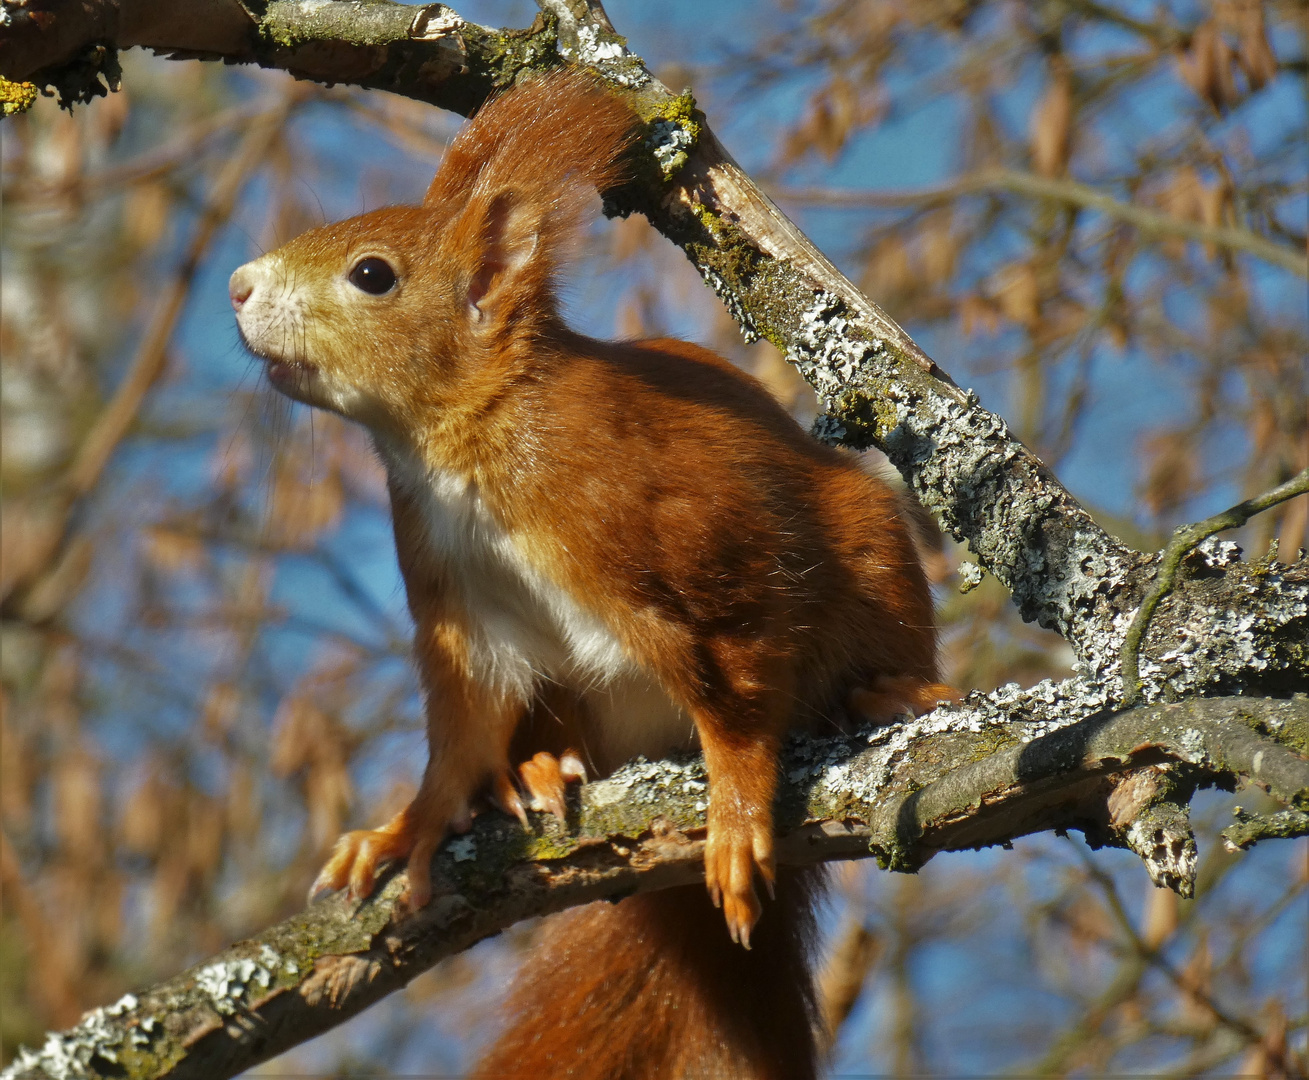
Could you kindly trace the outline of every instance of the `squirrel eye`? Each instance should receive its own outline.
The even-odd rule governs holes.
[[[374,295],[384,294],[392,289],[397,281],[397,276],[393,268],[384,259],[377,257],[369,257],[360,261],[350,272],[349,281],[361,291]]]

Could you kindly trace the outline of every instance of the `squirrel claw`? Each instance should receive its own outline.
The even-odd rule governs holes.
[[[329,859],[320,872],[311,890],[311,894],[348,889],[351,899],[363,899],[371,893],[378,867],[386,861],[407,853],[407,845],[402,849],[396,848],[393,843],[399,830],[394,828],[398,819],[394,819],[378,830],[361,830],[349,832],[338,838]]]
[[[448,822],[443,821],[430,825],[416,821],[412,804],[378,829],[354,831],[344,834],[338,839],[328,860],[316,878],[309,894],[311,900],[327,893],[346,889],[351,900],[363,900],[373,892],[379,868],[389,863],[405,860],[408,865],[408,886],[400,901],[400,907],[415,910],[425,905],[431,896],[430,861],[432,853],[445,835]],[[455,819],[467,817],[466,812]]]
[[[558,758],[558,765],[560,769],[562,778],[566,782],[574,781],[585,784],[588,778],[586,768],[578,752],[569,748]]]
[[[519,766],[519,776],[530,797],[531,809],[550,812],[560,821],[566,820],[565,788],[567,777],[562,763],[571,756],[576,756],[566,752],[563,759],[558,759],[546,752],[539,752],[530,760]]]
[[[505,813],[516,817],[524,828],[529,827],[526,809],[515,785],[511,770],[505,770],[497,775],[493,783],[490,799],[495,807]]]

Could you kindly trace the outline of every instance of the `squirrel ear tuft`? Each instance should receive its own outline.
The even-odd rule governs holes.
[[[450,227],[442,233],[442,258],[463,270],[468,317],[479,331],[529,326],[554,313],[552,277],[572,238],[595,203],[595,191],[621,182],[627,174],[622,158],[635,136],[635,114],[584,72],[564,70],[529,80],[488,101],[452,141],[423,203]]]
[[[455,213],[478,188],[492,190],[513,188],[526,198],[546,198],[571,178],[582,187],[603,189],[630,178],[624,155],[637,137],[637,118],[628,105],[604,89],[595,77],[584,71],[563,69],[527,80],[489,99],[462,128],[448,147],[424,200],[424,206]]]

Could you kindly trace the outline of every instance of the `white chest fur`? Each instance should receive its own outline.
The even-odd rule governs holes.
[[[474,676],[482,682],[528,700],[537,681],[544,678],[576,686],[579,690],[603,687],[639,670],[610,630],[529,560],[524,540],[508,532],[492,515],[474,484],[457,475],[425,467],[406,454],[381,447],[392,481],[414,501],[424,525],[429,557],[441,566],[466,614],[472,640]]]
[[[472,483],[458,476],[430,468],[378,442],[392,480],[417,506],[424,525],[429,557],[443,568],[443,578],[452,583],[454,601],[462,605],[470,631],[474,678],[526,703],[542,680],[570,687],[583,701],[583,749],[593,766],[606,773],[638,753],[653,757],[694,746],[694,728],[688,715],[646,674],[599,618],[584,609],[528,557],[526,544],[499,524]]]

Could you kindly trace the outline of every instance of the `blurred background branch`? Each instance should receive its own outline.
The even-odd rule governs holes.
[[[69,564],[85,556],[73,531],[78,502],[94,490],[113,452],[133,424],[149,390],[165,372],[170,342],[200,266],[216,234],[229,219],[239,194],[281,134],[292,105],[305,95],[294,89],[275,104],[253,114],[233,154],[218,173],[196,223],[194,233],[155,308],[136,353],[117,388],[91,424],[54,491],[49,494],[43,542],[32,543],[25,553],[29,562],[4,583],[0,615],[40,623],[61,607]],[[77,197],[74,192],[64,191],[63,197]]]
[[[1049,178],[1015,170],[989,169],[939,188],[930,188],[919,191],[862,191],[822,189],[778,189],[774,195],[782,201],[840,208],[912,208],[921,210],[956,202],[962,197],[996,190],[1087,209],[1127,223],[1146,236],[1158,238],[1177,237],[1228,250],[1246,253],[1309,278],[1309,259],[1287,244],[1276,243],[1249,230],[1184,219],[1116,199],[1091,186],[1071,180]]]

